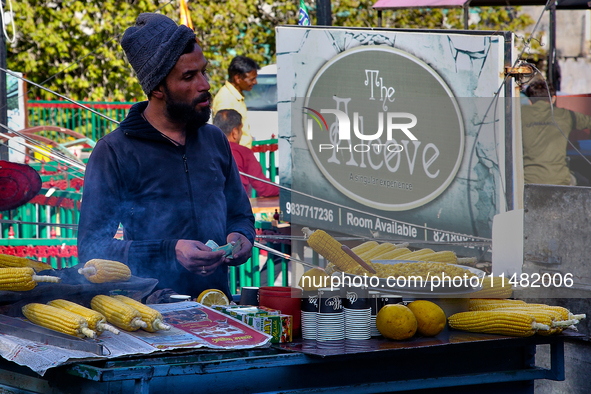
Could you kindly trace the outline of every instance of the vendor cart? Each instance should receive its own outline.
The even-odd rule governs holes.
[[[263,349],[221,352],[196,352],[172,353],[95,362],[79,362],[50,370],[42,377],[25,368],[5,360],[0,361],[0,391],[23,393],[221,393],[235,392],[244,393],[336,393],[382,393],[386,392],[441,393],[533,393],[535,379],[564,380],[564,342],[570,335],[519,338],[454,331],[446,331],[434,338],[420,338],[399,342],[378,338],[365,341],[349,341],[329,344],[321,342],[300,340]],[[550,346],[550,369],[536,366],[536,348],[544,345]]]

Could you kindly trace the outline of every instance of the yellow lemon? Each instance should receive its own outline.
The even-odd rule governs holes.
[[[303,290],[310,291],[325,287],[327,287],[327,284],[330,277],[327,274],[323,269],[316,267],[305,272],[300,279],[299,285]]]
[[[446,317],[444,311],[436,304],[432,302],[424,300],[417,300],[408,304],[408,308],[412,311],[416,318],[418,325],[417,332],[425,337],[435,336],[442,332],[446,323]]]
[[[390,339],[401,340],[411,338],[416,333],[417,327],[417,320],[411,310],[407,307],[401,304],[389,304],[381,308],[376,317],[376,327],[383,336]]]
[[[229,305],[229,300],[225,294],[221,291],[216,289],[209,289],[205,290],[198,296],[197,301],[205,306],[220,305]]]

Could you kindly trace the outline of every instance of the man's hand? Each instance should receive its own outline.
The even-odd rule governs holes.
[[[240,265],[244,263],[251,257],[252,253],[252,249],[253,245],[245,236],[239,233],[234,232],[227,235],[227,242],[233,244],[239,240],[240,240],[240,249],[233,254],[233,258],[231,259],[224,258],[224,263],[231,266],[236,266]]]
[[[211,248],[198,241],[190,240],[179,240],[175,246],[176,256],[179,263],[189,271],[204,276],[211,275],[217,268],[227,260],[224,257],[225,252],[223,251],[212,252]],[[249,241],[245,239],[247,243]]]

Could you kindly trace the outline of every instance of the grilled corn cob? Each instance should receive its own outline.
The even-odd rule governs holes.
[[[106,318],[102,313],[85,307],[76,303],[62,299],[57,299],[49,302],[48,305],[75,313],[85,318],[88,323],[89,328],[96,331],[99,334],[105,331],[109,331],[115,334],[119,334],[119,330],[112,326],[106,323]]]
[[[85,276],[90,282],[95,283],[116,282],[120,282],[129,280],[131,276],[131,270],[124,264],[116,261],[97,259],[92,259],[87,262],[84,267],[79,269],[78,273]]]
[[[448,318],[448,322],[450,327],[464,331],[524,337],[533,335],[539,330],[549,330],[550,326],[535,322],[535,318],[530,314],[518,311],[483,311],[461,312],[453,315]]]
[[[27,258],[4,254],[0,254],[0,268],[17,268],[28,267],[32,268],[37,272],[45,270],[53,270],[53,267],[51,265],[33,260]]]
[[[147,325],[144,329],[150,332],[155,332],[159,330],[169,330],[171,329],[170,325],[163,323],[163,316],[157,311],[131,298],[121,295],[116,295],[112,297],[134,308],[140,312],[142,319]]]
[[[19,291],[26,291],[31,290],[36,287],[37,283],[41,282],[60,283],[61,278],[52,276],[36,275],[33,268],[25,267],[20,268],[0,268],[0,290]]]
[[[515,306],[523,306],[527,304],[521,300],[503,299],[469,299],[469,311],[476,311],[493,310],[499,308]]]
[[[341,249],[342,244],[322,230],[313,231],[306,227],[305,226],[302,230],[308,238],[307,241],[309,246],[315,251],[332,263],[339,269],[343,271],[354,268],[359,265],[355,260]]]
[[[359,255],[373,248],[378,246],[378,242],[374,241],[367,241],[351,249],[352,251],[358,255]]]
[[[66,310],[43,304],[37,303],[31,303],[22,307],[22,312],[25,317],[33,323],[56,331],[75,336],[82,337],[86,336],[92,338],[96,338],[96,333],[88,328],[88,322],[81,316]]]
[[[105,316],[108,322],[122,329],[129,331],[135,331],[141,328],[146,328],[147,324],[143,321],[140,312],[134,308],[120,301],[105,295],[96,295],[91,301],[91,307],[92,309],[101,313]]]

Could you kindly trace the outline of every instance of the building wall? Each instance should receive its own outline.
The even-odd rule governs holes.
[[[591,10],[558,10],[556,14],[556,40],[557,54],[562,75],[560,94],[580,94],[591,93]],[[544,32],[541,41],[544,50],[548,51],[549,35],[549,12],[545,12],[536,32]],[[522,7],[523,12],[529,14],[536,22],[544,8],[540,6]],[[526,33],[526,38],[528,37],[535,24],[535,22]]]

